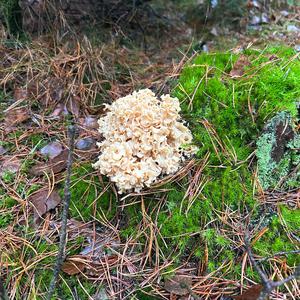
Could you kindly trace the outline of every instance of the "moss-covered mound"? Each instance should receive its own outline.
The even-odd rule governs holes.
[[[285,167],[285,176],[300,158],[296,146],[298,114],[296,104],[300,96],[300,65],[298,55],[291,49],[278,47],[261,50],[247,50],[241,54],[201,54],[185,67],[173,94],[180,99],[183,115],[193,133],[195,144],[200,148],[195,161],[179,180],[172,180],[131,201],[126,196],[124,211],[125,220],[122,220],[121,237],[125,242],[129,239],[137,240],[136,251],[148,253],[150,264],[167,259],[175,262],[167,268],[165,274],[169,274],[184,261],[190,260],[200,266],[203,274],[219,269],[224,278],[240,280],[242,271],[243,247],[243,237],[246,228],[250,229],[253,238],[252,242],[255,253],[264,257],[280,251],[288,251],[297,249],[299,245],[294,237],[299,233],[299,210],[292,210],[285,204],[268,204],[259,200],[265,188],[273,188],[282,179],[276,170],[277,164],[270,163],[272,148],[269,140],[264,141],[264,134],[271,134],[270,127],[279,117],[286,121],[294,139],[287,138],[282,151],[281,159],[288,161]],[[100,219],[104,216],[113,224],[115,213],[122,204],[116,198],[110,187],[102,193],[104,185],[89,167],[75,168],[72,180],[72,200],[70,216],[81,220]],[[298,255],[289,254],[284,260],[290,268],[300,261]],[[248,266],[245,271],[248,278],[259,280],[257,274]],[[294,188],[298,186],[295,180],[281,188]],[[271,268],[267,260],[265,264],[266,269]],[[272,184],[267,183],[272,176]]]
[[[296,131],[296,125],[298,121],[297,102],[300,98],[300,66],[299,57],[293,49],[278,47],[270,47],[263,50],[246,50],[240,54],[201,54],[184,68],[174,95],[180,99],[184,116],[189,123],[197,144],[200,149],[197,155],[199,159],[209,156],[206,166],[201,174],[206,180],[202,192],[184,217],[175,204],[170,216],[165,219],[161,216],[162,230],[174,235],[179,234],[179,225],[184,222],[183,231],[200,229],[202,241],[208,245],[209,259],[209,267],[215,268],[225,261],[236,256],[233,239],[223,232],[231,231],[224,221],[225,216],[230,212],[243,218],[251,211],[251,219],[235,220],[237,226],[254,228],[258,231],[265,227],[268,234],[262,236],[258,242],[254,243],[254,247],[261,255],[269,255],[277,251],[296,249],[296,240],[291,242],[285,229],[285,216],[289,216],[284,207],[285,214],[279,214],[276,207],[269,208],[269,214],[265,208],[260,207],[256,197],[261,188],[274,188],[279,181],[283,179],[283,174],[278,173],[277,166],[285,163],[284,170],[286,176],[295,169],[300,156],[297,146],[299,135]],[[260,139],[257,144],[257,139],[261,136],[265,125],[278,113],[283,117],[293,135],[284,145],[281,140],[282,155],[278,161],[270,162],[265,148],[272,147],[271,141]],[[179,203],[185,192],[169,194],[168,206],[171,202]],[[292,188],[299,187],[299,177],[294,176],[285,187]],[[299,218],[300,211],[292,212],[295,219]],[[258,144],[258,165],[255,153]],[[289,229],[295,233],[299,229],[295,227]],[[173,238],[174,243],[183,243],[183,240],[177,241]],[[200,245],[197,254],[203,252]],[[295,260],[288,261],[293,264]]]
[[[172,252],[179,262],[181,257],[192,253],[202,261],[208,251],[208,267],[206,271],[211,271],[228,261],[235,260],[230,272],[230,277],[240,276],[239,248],[243,231],[247,226],[257,234],[262,230],[268,234],[262,235],[254,245],[254,249],[263,256],[279,251],[297,249],[296,241],[289,240],[285,225],[287,214],[278,213],[276,206],[270,207],[261,206],[256,198],[261,186],[267,186],[264,182],[257,182],[257,161],[255,155],[256,143],[266,123],[280,111],[289,111],[289,123],[294,127],[297,121],[297,112],[296,103],[300,96],[300,65],[298,56],[292,49],[276,47],[262,50],[247,50],[241,54],[203,54],[197,57],[184,68],[177,87],[173,94],[180,99],[184,116],[193,132],[195,142],[200,149],[197,156],[201,164],[205,165],[195,177],[186,178],[177,184],[173,183],[167,186],[170,190],[167,194],[164,209],[152,210],[152,214],[157,220],[161,235],[168,246],[161,241],[162,248],[167,252]],[[131,232],[134,224],[142,213],[135,209],[127,230]],[[193,179],[201,192],[192,193]],[[290,254],[289,262],[292,266],[298,258]],[[299,210],[292,213],[299,218]],[[294,227],[291,231],[297,232],[298,228]],[[292,152],[296,157],[300,153]]]

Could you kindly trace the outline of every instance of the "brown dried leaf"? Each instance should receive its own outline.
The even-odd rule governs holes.
[[[70,113],[71,113],[77,118],[79,117],[80,109],[80,97],[78,96],[72,96],[67,103],[67,108]]]
[[[17,158],[13,156],[5,156],[0,164],[0,176],[2,177],[5,172],[17,173],[19,170],[21,166],[21,161]]]
[[[52,117],[58,117],[62,115],[68,115],[68,111],[66,107],[63,103],[58,103],[55,107],[53,111],[49,116]]]
[[[85,266],[85,264],[81,262],[77,261],[72,261],[68,260],[64,262],[61,269],[62,269],[63,272],[69,275],[75,275],[80,273],[84,270]]]
[[[0,155],[2,155],[6,153],[7,152],[7,148],[6,150],[1,144],[0,146]]]
[[[96,117],[89,115],[84,118],[80,118],[79,121],[81,125],[82,126],[86,129],[98,129],[99,127],[98,121]]]
[[[50,173],[51,171],[55,174],[60,172],[65,169],[67,165],[68,152],[67,148],[60,153],[60,154],[56,156],[52,159],[50,159],[47,163],[41,162],[35,165],[31,170],[31,174],[39,176],[45,173]]]
[[[180,275],[175,275],[174,277],[165,281],[164,287],[167,291],[176,295],[182,296],[187,294],[189,293],[189,289],[192,285],[192,278],[188,276]]]
[[[49,190],[44,188],[40,190],[31,195],[28,200],[31,202],[35,210],[35,219],[37,220],[47,212],[56,207],[61,202],[61,198],[56,190],[53,190],[49,195]]]
[[[8,110],[5,114],[5,122],[6,126],[12,127],[29,119],[30,117],[30,113],[28,108],[26,107],[19,107],[21,108],[16,108]]]
[[[238,59],[234,65],[231,71],[230,72],[230,76],[235,78],[243,76],[245,71],[245,67],[250,65],[250,63],[247,56],[243,55],[240,55]]]
[[[235,296],[231,296],[233,299],[238,300],[257,300],[263,288],[263,286],[259,284],[257,284],[244,291],[241,295]]]
[[[116,265],[119,261],[119,259],[117,255],[109,255],[104,258],[100,258],[95,256],[94,257],[83,255],[73,255],[72,257],[71,255],[63,265],[62,270],[66,273],[70,275],[74,275],[84,271],[85,275],[95,276],[99,276],[103,275],[104,269],[104,265],[108,265],[112,267]]]
[[[63,148],[62,144],[56,141],[55,141],[48,144],[41,149],[40,148],[40,152],[43,156],[50,157],[48,158],[52,159],[61,154],[63,150]]]

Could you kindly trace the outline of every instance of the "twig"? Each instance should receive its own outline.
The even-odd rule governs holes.
[[[74,142],[75,136],[75,126],[68,126],[69,144],[69,150],[67,164],[67,170],[65,183],[64,194],[64,205],[61,218],[62,220],[61,224],[60,239],[59,248],[57,256],[56,264],[53,272],[53,276],[50,285],[47,296],[46,300],[50,300],[54,292],[61,267],[65,257],[65,249],[67,230],[67,221],[68,213],[70,202],[71,195],[70,190],[70,182],[71,172],[73,160]]]
[[[270,259],[271,258],[279,256],[283,256],[291,254],[300,254],[300,248],[299,250],[295,250],[287,251],[278,252],[270,256],[260,259],[258,262],[261,263],[265,261]]]
[[[201,299],[197,296],[189,285],[183,283],[183,285],[182,283],[183,287],[185,287],[189,292],[189,294],[194,298],[192,299],[199,300]]]
[[[257,300],[265,300],[272,291],[274,289],[290,281],[299,277],[300,277],[300,265],[297,266],[295,272],[291,275],[284,279],[279,281],[275,281],[269,280],[266,274],[259,266],[255,260],[251,249],[249,234],[250,233],[246,232],[245,237],[245,245],[248,256],[251,262],[258,273],[260,277],[262,282],[263,288]]]

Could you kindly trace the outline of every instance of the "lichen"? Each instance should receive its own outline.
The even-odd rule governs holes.
[[[263,189],[266,190],[272,188],[279,188],[283,189],[296,187],[300,179],[299,175],[299,171],[293,171],[298,165],[300,160],[299,149],[298,145],[300,137],[293,129],[294,125],[291,115],[287,112],[283,111],[274,116],[267,124],[264,129],[264,131],[257,141],[257,148],[256,155],[258,159],[258,174],[260,183]]]

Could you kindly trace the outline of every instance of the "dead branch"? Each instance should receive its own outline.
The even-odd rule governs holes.
[[[67,170],[65,183],[64,196],[64,206],[63,206],[60,236],[59,250],[57,256],[56,264],[53,272],[53,276],[50,285],[46,299],[51,300],[57,281],[59,273],[65,257],[66,236],[67,234],[67,221],[68,213],[70,202],[71,195],[70,190],[70,182],[71,172],[73,160],[74,145],[75,135],[75,131],[76,131],[74,126],[68,126],[69,144],[69,150],[67,162]]]
[[[255,260],[251,249],[249,234],[250,233],[246,232],[245,237],[245,247],[249,258],[253,266],[258,273],[260,277],[262,282],[263,288],[257,300],[263,300],[267,299],[267,298],[274,289],[290,281],[299,277],[300,277],[300,265],[297,266],[295,272],[291,275],[284,279],[279,281],[275,281],[269,280],[267,274],[263,271]]]

